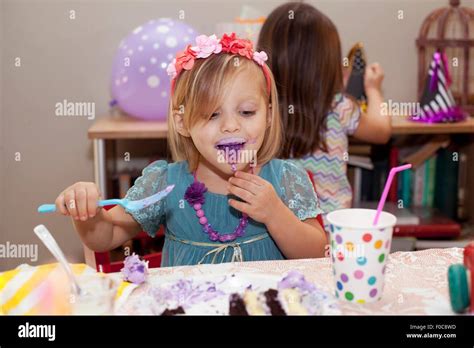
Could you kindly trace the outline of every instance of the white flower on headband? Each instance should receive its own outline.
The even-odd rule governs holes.
[[[175,68],[176,59],[173,59],[172,63],[171,63],[167,66],[167,70],[166,70],[169,77],[170,75],[171,79],[174,79],[177,75],[176,66]]]
[[[262,66],[264,63],[264,62],[268,60],[268,56],[267,55],[264,51],[259,51],[261,52],[254,52],[253,55],[253,60],[258,63],[258,64]]]
[[[222,50],[222,46],[219,39],[218,40],[215,34],[210,36],[201,35],[196,38],[196,44],[198,45],[190,48],[197,53],[196,58],[206,58],[213,54],[219,54]]]

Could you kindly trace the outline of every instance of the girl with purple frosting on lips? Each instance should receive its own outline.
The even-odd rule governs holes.
[[[171,163],[161,160],[150,163],[124,197],[130,200],[143,199],[174,183],[174,190],[160,202],[138,211],[127,211],[118,206],[106,212],[110,214],[108,220],[118,222],[109,235],[98,234],[99,225],[86,241],[92,249],[100,243],[102,251],[121,244],[143,230],[153,237],[162,223],[166,227],[162,266],[190,265],[204,263],[323,257],[326,240],[325,233],[316,218],[321,212],[317,196],[305,170],[289,161],[275,159],[280,149],[282,134],[277,92],[272,74],[265,62],[268,58],[265,52],[254,52],[251,41],[237,38],[234,32],[219,39],[214,35],[197,37],[195,46],[190,45],[177,55],[167,70],[172,79],[170,109],[168,120],[170,148],[175,162]]]

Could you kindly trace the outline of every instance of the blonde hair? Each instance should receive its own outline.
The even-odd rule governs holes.
[[[270,97],[267,90],[267,83],[261,67],[253,61],[238,55],[224,54],[213,54],[207,58],[196,60],[191,70],[183,70],[175,83],[174,92],[170,101],[168,118],[169,140],[169,146],[174,161],[187,160],[191,171],[196,171],[199,161],[200,155],[191,138],[182,135],[177,131],[173,114],[180,113],[183,117],[183,127],[188,130],[200,120],[207,120],[210,116],[219,106],[223,98],[226,88],[240,68],[255,69],[255,74],[260,81],[262,95],[271,108],[271,120],[266,130],[262,145],[257,154],[259,165],[263,165],[279,154],[282,138],[282,129],[279,111],[277,90],[272,73],[267,66],[271,83]]]

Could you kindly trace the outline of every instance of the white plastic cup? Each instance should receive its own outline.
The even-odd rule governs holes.
[[[371,209],[342,209],[328,213],[327,217],[330,227],[331,257],[335,282],[335,294],[337,298],[357,303],[368,303],[380,300],[383,294],[386,261],[390,250],[393,228],[396,223],[396,216],[383,211],[376,226],[372,226],[376,211]]]
[[[117,281],[101,274],[89,274],[78,276],[78,281],[82,291],[82,294],[78,296],[71,296],[72,312],[73,315],[109,315],[114,314],[114,303],[118,285]]]

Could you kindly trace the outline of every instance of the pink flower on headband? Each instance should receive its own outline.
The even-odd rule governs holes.
[[[229,35],[226,34],[226,33],[222,36],[221,41],[220,41],[223,47],[223,51],[225,52],[229,52],[230,51],[229,48],[232,41],[236,40],[236,35],[234,32]]]
[[[191,49],[197,53],[196,58],[206,58],[213,54],[219,54],[222,50],[222,46],[216,36],[216,35],[207,36],[205,35],[201,35],[196,38],[196,42],[197,46],[193,46]]]
[[[267,55],[264,51],[259,51],[261,52],[254,52],[253,55],[253,60],[258,63],[258,64],[262,66],[264,63],[264,62],[268,60],[268,56]]]
[[[224,34],[221,40],[222,47],[222,51],[229,53],[236,54],[252,59],[253,53],[253,46],[251,41],[247,39],[240,39],[236,38],[236,34],[232,33],[231,35]]]
[[[173,59],[172,63],[170,63],[167,67],[167,72],[168,76],[170,76],[172,80],[173,79],[177,76],[177,73],[175,65],[176,63],[176,59]]]
[[[188,45],[184,51],[177,53],[176,58],[173,62],[174,68],[168,67],[167,71],[174,73],[175,71],[176,75],[175,76],[179,74],[183,69],[185,70],[189,70],[193,67],[195,59],[196,59],[196,52],[192,49],[190,45]]]

